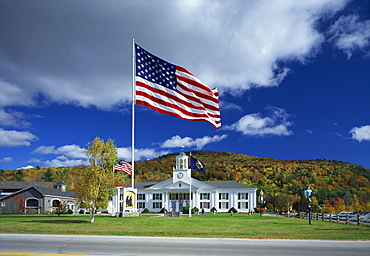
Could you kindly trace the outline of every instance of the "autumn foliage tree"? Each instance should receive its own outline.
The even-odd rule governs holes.
[[[18,195],[14,196],[14,197],[16,209],[18,214],[22,214],[25,213],[26,207],[26,200],[21,196]]]
[[[118,160],[116,147],[113,140],[108,139],[106,143],[100,138],[96,137],[92,142],[88,144],[88,148],[85,153],[89,160],[91,165],[86,168],[82,169],[79,173],[75,183],[75,190],[77,194],[78,201],[90,212],[90,223],[94,223],[94,217],[95,213],[99,207],[106,208],[108,204],[107,199],[113,195],[114,181],[113,166]]]

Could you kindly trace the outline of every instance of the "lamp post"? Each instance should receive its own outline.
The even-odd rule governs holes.
[[[262,211],[263,197],[263,192],[261,189],[260,194],[259,200],[260,202],[260,217],[262,217]]]
[[[308,202],[308,211],[309,225],[311,225],[312,213],[311,215],[312,211],[312,200],[311,198],[313,194],[312,190],[311,190],[309,185],[308,187],[307,185],[306,190],[304,190],[304,194]]]

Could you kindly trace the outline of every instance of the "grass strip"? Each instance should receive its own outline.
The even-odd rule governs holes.
[[[89,215],[63,215],[59,216],[53,215],[0,215],[0,233],[7,233],[57,234],[84,235],[106,235],[129,236],[155,236],[180,237],[237,238],[268,239],[312,239],[345,240],[370,240],[370,227],[340,224],[313,220],[311,225],[308,224],[308,220],[304,219],[280,217],[269,217],[265,216],[261,217],[257,214],[250,216],[240,213],[230,216],[229,214],[219,213],[218,214],[194,215],[190,218],[186,215],[178,218],[166,218],[151,214],[141,217],[125,217],[127,218],[96,215],[95,223],[89,223]]]

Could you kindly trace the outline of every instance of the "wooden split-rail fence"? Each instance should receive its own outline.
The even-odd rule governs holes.
[[[315,213],[311,213],[311,219],[314,220],[318,220],[332,222],[345,224],[364,225],[368,225],[370,228],[370,218],[361,218],[361,214],[333,214]],[[300,212],[299,217],[308,219],[308,215],[309,216],[307,212]]]

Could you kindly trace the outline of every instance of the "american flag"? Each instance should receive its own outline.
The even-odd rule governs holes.
[[[122,171],[130,175],[132,174],[132,168],[131,164],[125,161],[121,160],[114,166],[114,171]]]
[[[217,88],[211,90],[192,74],[184,68],[170,63],[152,54],[135,44],[136,60],[136,74],[135,78],[136,86],[136,104],[142,105],[148,107],[161,113],[177,117],[185,120],[198,121],[206,121],[210,123],[217,129],[221,127],[218,93]]]

